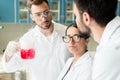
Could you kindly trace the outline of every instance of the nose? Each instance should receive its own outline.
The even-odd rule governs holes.
[[[74,42],[73,38],[71,36],[69,43],[73,44]]]

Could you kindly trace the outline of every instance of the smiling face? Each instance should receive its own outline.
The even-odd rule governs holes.
[[[32,5],[30,11],[31,9],[31,15],[30,15],[32,20],[36,22],[37,25],[43,29],[49,29],[51,24],[52,17],[51,16],[50,10],[48,4],[45,2],[41,3],[43,4],[37,5]]]
[[[83,55],[82,54],[84,53],[81,54],[81,52],[85,52],[87,47],[86,48],[88,41],[86,39],[82,38],[79,39],[79,41],[75,42],[73,39],[72,37],[68,43],[66,43],[68,48],[71,53],[75,54]],[[68,28],[67,32],[67,36],[72,36],[79,35],[80,34],[78,29],[76,28],[71,26],[71,27]]]

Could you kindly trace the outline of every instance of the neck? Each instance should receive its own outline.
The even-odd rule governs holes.
[[[71,64],[70,68],[72,68],[75,64],[79,58],[79,55],[78,57],[74,57],[74,58]]]
[[[74,65],[78,60],[87,50],[83,51],[85,50],[81,50],[81,52],[74,54],[74,58],[72,63],[71,66],[72,68]]]
[[[77,61],[86,51],[85,50],[81,50],[81,52],[74,54],[74,60]]]
[[[97,43],[100,43],[100,39],[101,40],[104,29],[105,28],[99,27],[95,29],[97,30],[95,31],[94,32],[94,38]]]
[[[94,22],[94,26],[93,23],[90,27],[92,33],[91,34],[91,35],[97,43],[99,43],[101,39],[103,32],[105,28],[105,26],[102,26]]]
[[[54,24],[52,22],[49,29],[41,29],[40,27],[40,31],[46,36],[50,36],[52,33],[54,28]]]

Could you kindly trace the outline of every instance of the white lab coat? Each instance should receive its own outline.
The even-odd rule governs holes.
[[[97,48],[96,54],[94,59],[93,70],[93,74],[92,76],[93,80],[120,80],[120,61],[119,63],[120,59],[120,17],[115,17],[113,20],[108,23],[103,33],[100,43]]]
[[[29,80],[56,80],[60,72],[65,64],[66,61],[71,55],[67,49],[64,42],[62,40],[61,35],[65,33],[64,32],[66,28],[67,27],[60,24],[54,22],[54,30],[51,37],[49,39],[45,36],[39,31],[39,27],[36,25],[33,29],[29,31],[25,34],[23,36],[20,40],[21,45],[27,44],[26,45],[30,48],[34,48],[35,50],[35,58],[31,60],[29,60],[27,61],[20,58],[20,52],[19,52],[13,56],[9,63],[5,63],[4,55],[3,58],[3,64],[6,71],[8,71],[12,72],[18,70],[19,68],[24,66],[28,68],[31,76],[30,77],[31,79]]]
[[[69,71],[68,70],[72,62],[74,58],[70,58],[67,62],[65,66],[59,76],[57,80],[91,80],[91,75],[92,71],[91,73],[92,69],[92,58],[91,58],[89,53],[87,51],[85,54],[81,56],[75,64]],[[61,78],[65,77],[64,78],[64,79]],[[68,73],[66,72],[68,71]],[[66,77],[65,75],[66,73]]]

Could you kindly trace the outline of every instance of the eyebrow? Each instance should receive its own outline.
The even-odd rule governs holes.
[[[47,9],[42,12],[38,12],[32,14],[40,14],[46,11],[50,11],[50,9]]]
[[[77,35],[81,35],[79,34],[74,34],[73,36]],[[72,36],[69,34],[67,34],[67,36]]]

